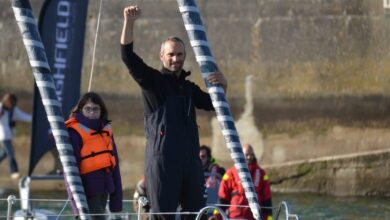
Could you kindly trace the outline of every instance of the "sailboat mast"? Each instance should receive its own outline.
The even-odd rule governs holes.
[[[239,174],[240,179],[245,190],[245,195],[255,219],[261,219],[260,212],[260,207],[249,170],[243,152],[238,133],[231,115],[229,104],[227,103],[224,91],[221,86],[213,85],[207,82],[207,78],[209,74],[218,71],[214,58],[211,53],[206,35],[205,29],[203,25],[199,11],[194,0],[177,0],[187,33],[188,35],[198,63],[202,72],[202,76],[205,82],[212,100],[212,103],[215,109],[220,126],[232,158],[234,160],[234,164]]]
[[[77,207],[79,211],[79,215],[81,219],[89,219],[88,213],[89,213],[85,195],[78,169],[76,161],[73,155],[73,148],[70,142],[67,130],[65,126],[61,108],[61,103],[58,99],[52,74],[46,57],[46,53],[32,11],[31,6],[28,0],[12,0],[12,6],[16,21],[17,21],[29,59],[30,64],[32,68],[35,81],[39,90],[49,123],[55,140],[56,146],[60,155],[60,159],[63,165],[65,177],[69,184]]]

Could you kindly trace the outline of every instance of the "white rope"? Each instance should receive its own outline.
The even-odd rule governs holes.
[[[89,84],[88,88],[88,92],[90,92],[91,88],[92,81],[94,69],[94,65],[95,55],[97,40],[99,27],[101,14],[102,2],[102,0],[100,0],[100,3],[98,17],[96,30],[95,37],[94,45],[93,50],[92,59],[91,70]]]
[[[66,202],[63,207],[61,211],[59,213],[56,218],[56,220],[60,219],[60,217],[63,213],[66,207],[70,200],[70,199],[69,197],[66,201]]]

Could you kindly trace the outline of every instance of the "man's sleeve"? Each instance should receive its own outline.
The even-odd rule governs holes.
[[[264,185],[262,188],[263,190],[261,191],[261,195],[258,195],[262,198],[266,200],[271,198],[272,196],[269,177],[263,170],[262,181]]]
[[[258,196],[260,197],[262,210],[262,215],[263,219],[270,220],[272,220],[272,196],[269,178],[267,174],[263,171],[262,180],[263,184],[262,190]]]
[[[211,99],[209,94],[201,90],[197,85],[193,83],[193,98],[195,103],[195,107],[199,109],[204,109],[202,110],[210,111],[214,110]]]
[[[225,201],[223,202],[230,201],[230,197],[232,189],[231,188],[229,182],[231,181],[230,172],[228,172],[223,175],[222,180],[219,187],[218,194],[219,199]]]
[[[121,45],[121,54],[122,60],[128,69],[130,74],[139,85],[144,89],[149,90],[155,88],[156,83],[155,82],[159,79],[155,79],[160,76],[160,75],[159,71],[152,68],[145,64],[143,60],[136,54],[133,51],[133,43],[131,43],[126,45]]]

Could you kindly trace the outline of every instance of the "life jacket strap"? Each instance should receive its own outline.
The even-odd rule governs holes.
[[[102,134],[106,134],[108,136],[111,134],[107,131],[105,130],[99,130],[101,131],[96,131],[90,134],[93,135]]]
[[[92,152],[91,154],[84,157],[81,157],[82,160],[85,159],[92,157],[94,157],[98,155],[106,153],[111,153],[109,154],[114,155],[113,151],[111,150],[103,150],[105,151],[96,152]]]

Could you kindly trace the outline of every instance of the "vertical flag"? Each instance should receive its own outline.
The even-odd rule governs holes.
[[[46,0],[42,7],[39,19],[39,30],[46,52],[48,62],[52,71],[55,87],[56,94],[61,104],[62,108],[63,117],[67,118],[72,108],[76,105],[80,95],[80,84],[83,54],[87,12],[88,6],[88,0]],[[56,151],[54,139],[51,131],[37,86],[35,84],[34,93],[34,104],[30,161],[28,175],[32,174],[35,167],[44,154],[51,150]]]

